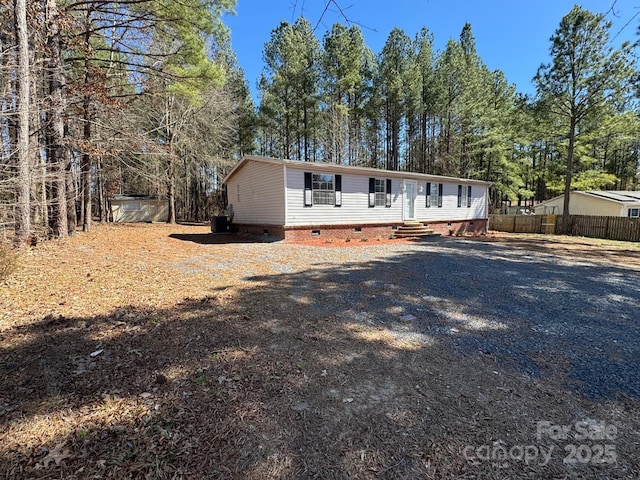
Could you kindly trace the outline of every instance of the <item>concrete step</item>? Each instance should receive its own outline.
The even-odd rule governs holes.
[[[412,226],[410,227],[402,226],[397,228],[397,230],[410,232],[408,231],[425,231],[425,230],[429,231],[433,231],[433,230],[427,227],[423,226]]]
[[[440,237],[441,235],[442,234],[436,232],[424,233],[409,233],[395,232],[393,235],[394,238],[402,238],[423,237]]]
[[[398,227],[394,234],[394,238],[421,237],[436,237],[441,235],[435,232],[421,223],[416,221],[409,221]]]

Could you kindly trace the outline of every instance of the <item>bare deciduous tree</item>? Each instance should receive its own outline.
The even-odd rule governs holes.
[[[14,0],[14,21],[18,51],[17,62],[17,92],[16,99],[17,121],[17,139],[16,152],[17,156],[15,230],[14,244],[18,245],[23,244],[31,234],[30,209],[30,195],[31,191],[29,145],[29,126],[30,114],[29,110],[30,94],[30,88],[29,41],[27,27],[27,15],[26,0]]]

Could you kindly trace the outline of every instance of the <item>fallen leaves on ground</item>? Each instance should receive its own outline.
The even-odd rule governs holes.
[[[275,479],[288,478],[606,478],[612,470],[602,465],[567,467],[560,451],[549,464],[517,462],[471,462],[462,455],[466,446],[481,447],[501,439],[517,446],[535,443],[535,420],[548,419],[567,424],[585,416],[625,425],[615,444],[621,460],[611,478],[637,478],[640,465],[630,452],[637,452],[638,400],[594,404],[568,391],[562,378],[535,379],[502,369],[489,357],[468,358],[436,344],[426,347],[398,341],[385,330],[353,325],[346,319],[319,312],[298,297],[295,282],[268,282],[286,268],[322,268],[295,246],[281,246],[287,266],[267,259],[259,243],[243,237],[212,237],[207,226],[165,225],[98,225],[90,232],[67,240],[42,243],[21,255],[19,269],[0,289],[0,476],[11,478],[205,478]]]

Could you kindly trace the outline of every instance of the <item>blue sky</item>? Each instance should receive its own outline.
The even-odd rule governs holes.
[[[515,84],[518,92],[535,93],[531,80],[541,63],[549,61],[549,40],[562,18],[576,3],[594,12],[608,13],[607,18],[613,22],[611,33],[615,44],[628,39],[635,39],[640,17],[640,0],[584,0],[580,2],[568,0],[393,0],[337,0],[348,19],[361,27],[367,44],[375,54],[380,52],[391,30],[398,26],[412,38],[424,25],[433,33],[436,50],[442,50],[450,38],[457,39],[465,22],[471,23],[478,53],[489,68],[502,70],[510,83]],[[325,32],[337,21],[346,23],[343,16],[333,5],[321,16],[327,0],[237,0],[236,15],[224,17],[225,22],[231,30],[232,44],[255,98],[257,80],[263,68],[262,52],[272,30],[283,20],[291,22],[303,14],[316,27],[316,35],[321,41]]]

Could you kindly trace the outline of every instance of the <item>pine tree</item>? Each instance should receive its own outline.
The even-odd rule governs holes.
[[[629,92],[633,71],[630,52],[631,46],[627,42],[619,49],[615,49],[609,45],[609,30],[611,25],[602,14],[595,14],[576,5],[561,21],[559,26],[550,40],[552,44],[550,51],[552,62],[541,66],[535,79],[539,98],[544,99],[554,115],[564,120],[567,135],[566,170],[564,185],[564,205],[562,221],[562,233],[569,233],[569,202],[573,176],[577,137],[581,134],[585,120],[610,102],[618,100]]]
[[[385,121],[386,169],[399,171],[402,147],[401,140],[406,118],[405,89],[410,65],[409,61],[411,53],[411,40],[400,28],[394,28],[389,35],[380,55],[380,79],[385,107]]]
[[[347,27],[337,22],[324,37],[322,80],[325,109],[325,144],[324,148],[326,160],[338,163],[358,164],[362,162],[362,156],[365,151],[363,125],[366,107],[370,99],[370,89],[372,78],[370,67],[373,62],[373,55],[366,46],[361,31],[357,26]]]
[[[265,63],[265,69],[260,84],[264,104],[261,108],[265,125],[272,124],[279,130],[276,135],[279,146],[277,150],[286,158],[309,161],[316,159],[316,141],[317,121],[319,114],[319,77],[320,45],[313,33],[310,23],[305,18],[300,18],[292,25],[284,21],[272,32],[270,41],[266,43],[263,55]],[[267,111],[269,116],[264,116]]]

